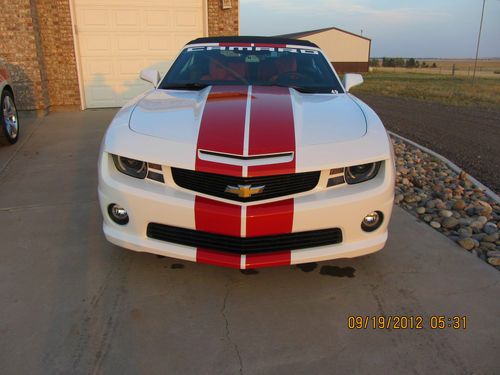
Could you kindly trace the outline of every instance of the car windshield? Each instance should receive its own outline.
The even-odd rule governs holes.
[[[176,89],[199,90],[210,85],[270,85],[290,87],[306,93],[344,93],[342,87],[325,58],[319,51],[305,47],[289,48],[248,46],[250,47],[229,46],[190,46],[184,49],[177,59],[160,85],[159,89]]]

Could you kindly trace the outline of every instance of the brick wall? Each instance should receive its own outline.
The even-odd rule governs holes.
[[[14,0],[1,7],[3,20],[0,24],[0,61],[6,65],[12,75],[15,94],[19,109],[44,109],[50,106],[71,105],[80,105],[80,99],[69,4],[69,0]],[[231,9],[222,9],[222,0],[207,0],[208,22],[208,36],[231,35],[239,35],[239,0],[231,0]]]
[[[208,36],[220,36],[239,35],[239,0],[231,0],[232,7],[229,9],[222,9],[222,0],[207,0],[208,20]]]
[[[45,77],[45,85],[48,92],[49,106],[72,105],[80,105],[80,98],[72,29],[70,9],[68,0],[35,0],[36,5],[37,17],[40,29],[40,42],[43,55],[43,65]]]
[[[47,98],[42,87],[42,78],[40,68],[39,51],[37,47],[38,42],[36,36],[37,25],[33,23],[32,10],[32,5],[30,0],[18,0],[14,3],[11,3],[7,6],[2,7],[2,12],[3,20],[0,24],[0,58],[7,67],[12,77],[16,99],[20,108],[25,109],[29,109],[44,108],[47,104]]]
[[[10,2],[7,6],[2,7],[2,14],[4,21],[0,22],[0,58],[11,72],[16,99],[19,109],[42,109],[56,105],[79,105],[80,101],[72,34],[70,13],[68,0],[18,0]]]

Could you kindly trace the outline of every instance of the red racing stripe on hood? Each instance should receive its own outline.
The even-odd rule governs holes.
[[[197,144],[196,155],[195,170],[205,172],[237,176],[242,176],[242,167],[231,165],[201,160],[198,154],[199,149],[217,152],[241,155],[243,154],[246,110],[248,88],[243,86],[213,86],[207,98],[201,120]]]
[[[285,163],[257,166],[252,166],[248,168],[248,177],[281,174],[295,173],[295,129],[291,97],[289,89],[285,87],[277,87],[253,86],[250,115],[249,144],[249,155],[268,154],[286,152],[294,152],[294,158],[292,161]]]

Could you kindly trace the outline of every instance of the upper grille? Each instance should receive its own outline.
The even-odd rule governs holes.
[[[320,172],[310,172],[257,177],[237,177],[189,170],[176,168],[171,168],[174,181],[178,186],[201,193],[217,197],[243,202],[248,202],[274,198],[308,191],[314,189],[318,183],[320,176]],[[237,186],[240,185],[265,186],[262,192],[245,198],[225,191],[228,186]]]
[[[288,250],[293,250],[341,243],[343,239],[341,229],[337,228],[333,228],[310,231],[254,237],[236,237],[205,232],[155,223],[149,223],[147,229],[147,236],[155,239],[189,246],[209,249],[242,254],[247,254]]]

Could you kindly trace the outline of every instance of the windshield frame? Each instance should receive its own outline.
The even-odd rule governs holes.
[[[181,88],[168,88],[168,81],[176,66],[180,61],[186,49],[203,48],[210,47],[218,49],[225,46],[227,50],[236,49],[240,51],[244,48],[254,47],[265,48],[299,49],[309,51],[316,51],[326,63],[326,67],[329,67],[330,71],[333,75],[333,79],[338,83],[339,90],[333,90],[336,92],[317,92],[315,93],[334,94],[343,94],[347,93],[342,81],[331,63],[325,54],[320,48],[314,47],[308,45],[292,44],[283,45],[279,44],[245,43],[232,42],[230,43],[203,43],[189,44],[185,45],[179,53],[170,67],[157,86],[157,89],[164,90],[178,90]],[[231,82],[228,81],[220,84],[222,85],[256,85],[258,84],[239,81]],[[292,85],[284,85],[285,87],[296,88]],[[204,85],[206,86],[218,85],[218,83]],[[270,81],[269,86],[274,86]]]

